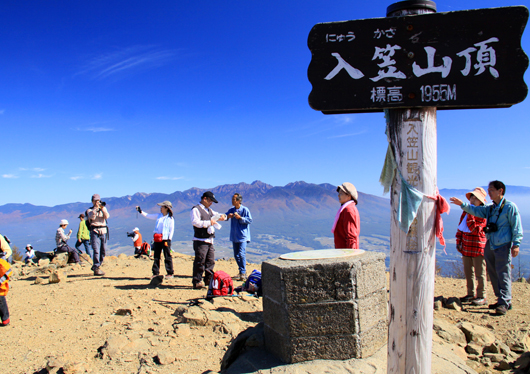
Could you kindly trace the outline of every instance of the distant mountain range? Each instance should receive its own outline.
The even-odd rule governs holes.
[[[253,217],[251,229],[252,241],[247,248],[249,260],[258,262],[289,251],[333,247],[331,227],[339,205],[335,186],[330,184],[313,184],[300,181],[287,184],[282,187],[274,186],[258,181],[249,184],[245,183],[218,186],[211,189],[220,203],[211,208],[224,214],[231,206],[231,197],[236,192],[243,194],[243,205],[249,207]],[[198,203],[202,194],[206,189],[192,188],[185,191],[178,191],[171,194],[153,193],[137,193],[131,196],[101,198],[106,202],[111,216],[109,220],[111,254],[132,253],[132,240],[125,235],[138,226],[146,241],[151,241],[154,222],[136,214],[135,208],[138,204],[145,211],[152,213],[159,212],[158,203],[167,199],[173,203],[175,218],[175,233],[173,239],[173,248],[180,252],[191,254],[193,232],[189,216],[191,207]],[[60,220],[65,219],[69,220],[73,233],[69,243],[73,246],[79,222],[78,215],[91,206],[90,202],[79,202],[48,207],[25,204],[7,204],[0,207],[0,232],[8,237],[21,249],[30,242],[36,250],[49,251],[55,247],[54,236]],[[361,220],[361,248],[389,253],[390,203],[389,199],[359,192],[359,209]],[[217,257],[228,257],[232,255],[229,239],[229,223],[221,223],[224,227],[216,233],[216,243]],[[530,199],[530,187],[507,186],[508,195],[511,200],[526,207]],[[447,239],[453,239],[461,210],[453,205],[451,214],[443,216]],[[457,196],[462,197],[470,190],[443,189],[439,191],[443,197]],[[459,258],[453,244],[449,244],[445,260]],[[521,211],[523,218],[529,210]]]

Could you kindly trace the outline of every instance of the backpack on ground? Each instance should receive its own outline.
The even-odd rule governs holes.
[[[258,296],[262,296],[262,287],[261,272],[257,270],[253,270],[251,274],[248,277],[242,289],[244,291],[258,295]]]
[[[232,278],[224,271],[216,271],[213,276],[210,282],[206,298],[207,300],[211,300],[215,297],[222,296],[231,296],[234,290]]]
[[[144,241],[141,246],[140,249],[140,255],[144,255],[149,256],[151,248],[150,244]]]

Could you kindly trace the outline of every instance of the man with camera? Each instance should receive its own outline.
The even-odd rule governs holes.
[[[127,236],[130,237],[133,241],[134,251],[134,255],[139,256],[141,255],[142,239],[143,241],[142,236],[140,232],[139,233],[139,228],[135,227],[132,233],[127,232]]]
[[[519,247],[523,237],[521,218],[516,205],[504,198],[506,187],[501,181],[491,181],[488,187],[488,193],[493,203],[488,205],[474,206],[454,197],[450,198],[451,203],[458,205],[466,212],[475,216],[488,219],[484,231],[488,240],[484,252],[489,277],[497,300],[495,304],[488,305],[490,309],[495,309],[498,315],[504,315],[512,308],[511,301],[511,259],[519,254]]]
[[[92,197],[92,201],[93,207],[87,210],[87,227],[89,227],[90,233],[90,241],[93,251],[93,264],[92,269],[95,276],[103,276],[105,273],[100,269],[107,251],[108,229],[107,224],[107,220],[110,216],[106,207],[106,203],[102,202],[99,194],[94,194]]]

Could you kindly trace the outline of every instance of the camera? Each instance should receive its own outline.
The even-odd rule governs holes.
[[[486,226],[484,227],[483,231],[486,233],[492,233],[497,231],[498,229],[497,224],[492,222],[488,222]]]
[[[105,207],[106,206],[106,202],[102,201],[100,201],[100,206]]]
[[[135,235],[135,234],[133,231],[132,233],[128,232],[127,233],[127,237],[134,237]]]

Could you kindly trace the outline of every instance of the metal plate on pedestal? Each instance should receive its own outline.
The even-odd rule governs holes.
[[[346,257],[354,256],[359,255],[366,251],[359,249],[324,249],[322,250],[315,250],[295,252],[287,253],[280,256],[280,259],[289,260],[305,260],[326,259]]]

